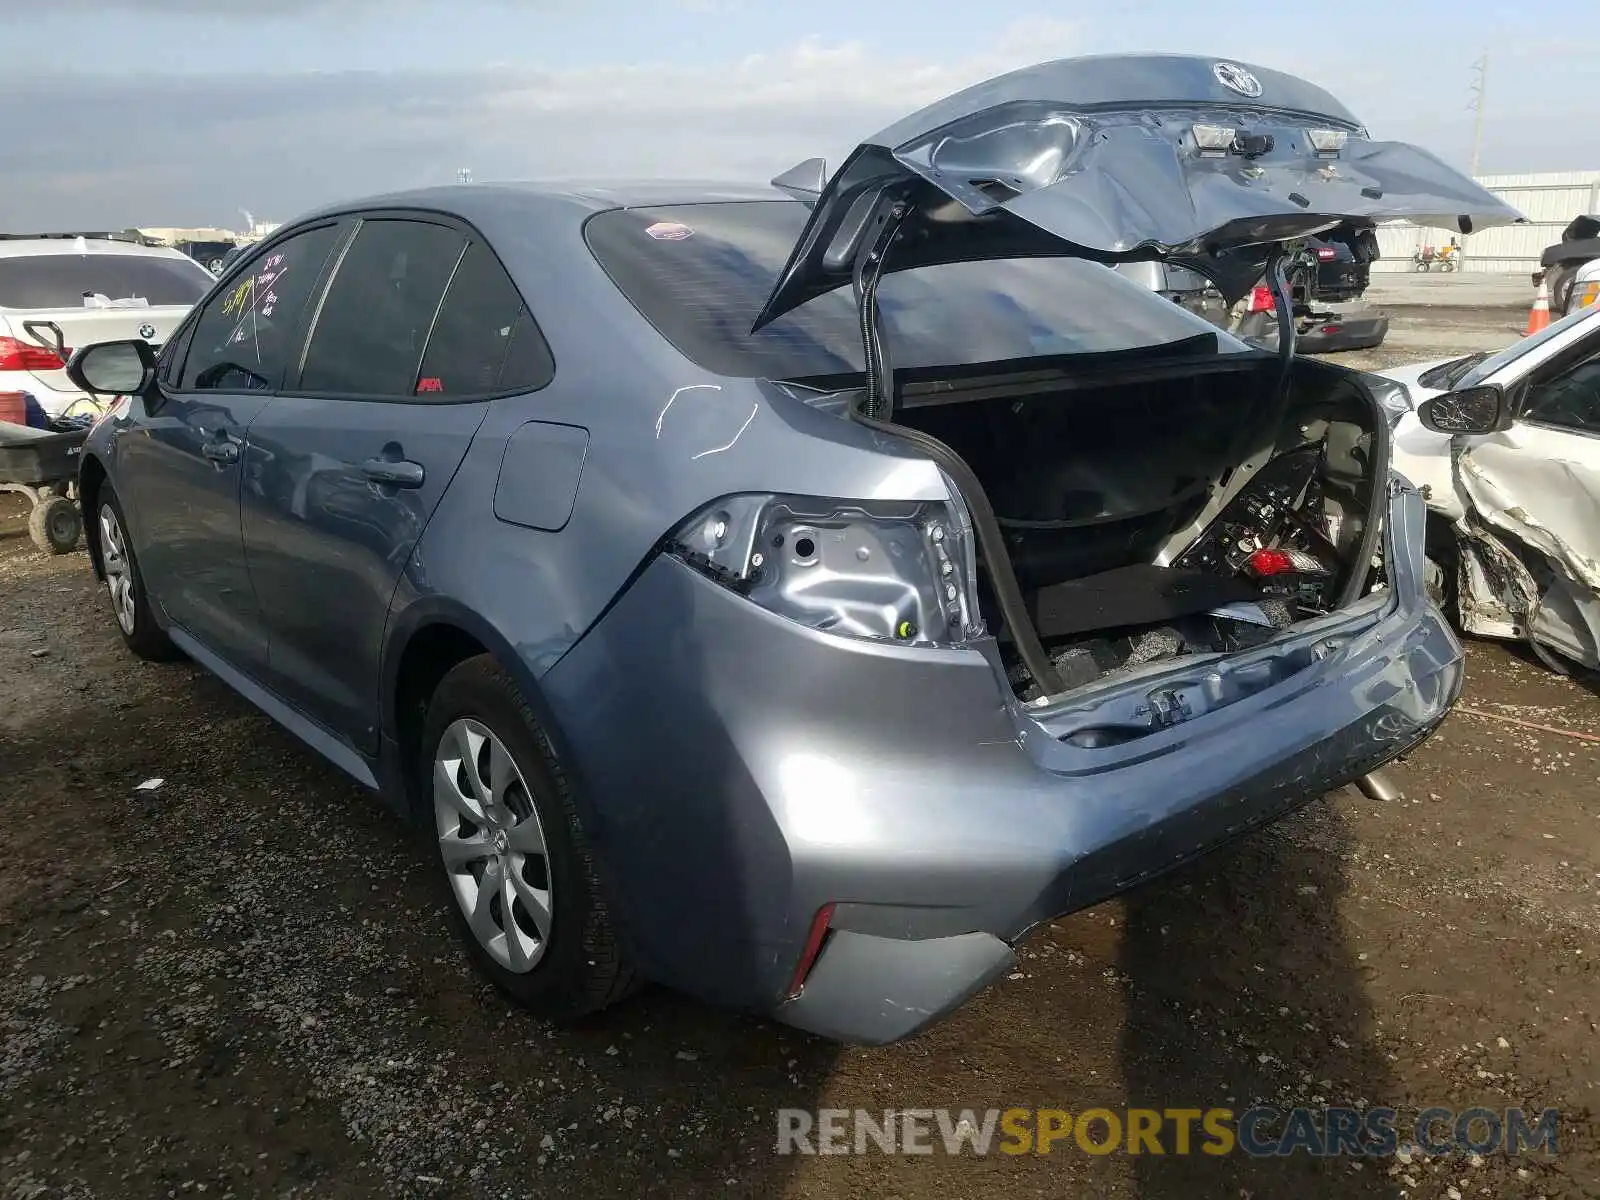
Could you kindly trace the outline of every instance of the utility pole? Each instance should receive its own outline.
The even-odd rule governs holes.
[[[1470,88],[1473,98],[1469,107],[1475,110],[1475,126],[1470,173],[1475,179],[1479,174],[1485,115],[1487,79],[1489,58],[1486,51],[1472,66],[1474,78]]]

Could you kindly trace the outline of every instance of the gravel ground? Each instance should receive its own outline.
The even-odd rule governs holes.
[[[1600,735],[1596,690],[1485,643],[1470,646],[1466,706],[1395,775],[1406,799],[1382,805],[1341,790],[1235,848],[1113,904],[1049,925],[1025,945],[1021,967],[949,1022],[907,1045],[848,1050],[652,991],[578,1029],[555,1031],[513,1010],[465,969],[416,843],[381,807],[196,668],[140,665],[124,653],[82,555],[47,559],[27,543],[21,504],[0,500],[0,1074],[0,1197],[481,1196],[971,1197],[1088,1194],[1111,1197],[1572,1197],[1600,1195],[1596,1035],[1600,1001],[1600,745],[1519,723]],[[777,1107],[1248,1107],[1252,1102],[1560,1108],[1562,1156],[1367,1162],[1080,1154],[989,1158],[791,1157],[774,1154]],[[1506,342],[1510,310],[1396,310],[1400,346],[1462,351]]]

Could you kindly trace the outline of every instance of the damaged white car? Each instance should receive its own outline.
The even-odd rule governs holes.
[[[1390,370],[1382,373],[1407,387],[1413,409],[1400,417],[1394,433],[1394,468],[1418,486],[1429,506],[1429,577],[1434,600],[1468,634],[1526,641],[1552,670],[1566,669],[1551,652],[1591,669],[1600,668],[1600,307],[1585,305],[1543,331],[1499,352]],[[1494,433],[1456,433],[1467,426],[1481,428],[1491,412]]]

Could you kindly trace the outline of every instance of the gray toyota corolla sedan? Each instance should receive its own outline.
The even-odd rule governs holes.
[[[1423,502],[1391,469],[1383,381],[1252,348],[1107,268],[1144,258],[1192,265],[1236,297],[1315,232],[1402,215],[1479,228],[1518,215],[1422,150],[1374,141],[1331,95],[1289,76],[1208,58],[1122,57],[1045,63],[953,96],[867,140],[830,179],[812,162],[759,189],[464,186],[341,205],[287,225],[233,266],[157,355],[142,341],[79,349],[70,370],[83,388],[123,397],[87,440],[80,483],[93,560],[132,652],[195,659],[422,827],[464,946],[489,979],[537,1012],[565,1018],[602,1008],[645,978],[845,1040],[892,1042],[949,1013],[1003,972],[1032,927],[1130,888],[1383,763],[1425,738],[1459,695],[1462,651],[1421,589]]]

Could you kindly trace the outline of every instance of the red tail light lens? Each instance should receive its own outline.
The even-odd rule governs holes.
[[[1331,247],[1319,247],[1316,252],[1318,260],[1325,262],[1334,260],[1337,256],[1337,252],[1335,248]]]
[[[0,336],[0,371],[28,371],[32,372],[60,370],[66,365],[64,359],[53,350],[8,336]]]
[[[1251,292],[1248,309],[1249,313],[1268,312],[1273,311],[1275,307],[1273,295],[1270,289],[1264,285],[1255,287]]]
[[[792,975],[786,998],[792,999],[800,995],[806,980],[823,946],[835,908],[833,902],[820,907],[815,915],[801,956]]]
[[[1290,555],[1280,549],[1262,548],[1252,553],[1247,561],[1247,569],[1257,577],[1270,577],[1290,571],[1294,569],[1294,563]]]

